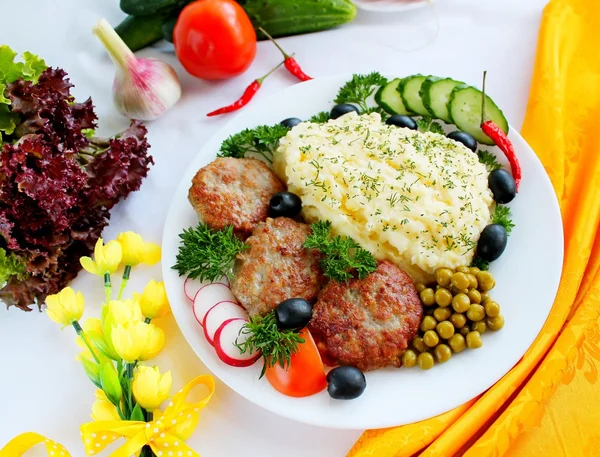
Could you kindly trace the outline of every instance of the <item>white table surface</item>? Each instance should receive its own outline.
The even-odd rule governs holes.
[[[396,15],[360,12],[355,22],[335,30],[280,40],[287,51],[293,53],[311,77],[377,70],[401,76],[414,73],[446,75],[478,85],[483,68],[488,70],[488,91],[499,103],[512,124],[520,127],[525,111],[541,14],[547,0],[434,0],[441,28],[434,41],[435,21],[430,8]],[[0,448],[15,435],[27,431],[36,431],[64,444],[75,457],[85,456],[79,436],[79,425],[89,420],[94,388],[75,359],[78,350],[71,329],[62,330],[37,310],[26,314],[14,308],[0,313]],[[156,163],[139,191],[113,209],[111,225],[103,233],[108,240],[123,230],[135,230],[151,241],[160,242],[164,220],[172,196],[187,165],[210,135],[229,118],[206,119],[205,112],[233,101],[251,80],[263,74],[281,58],[274,46],[265,41],[259,44],[256,60],[245,74],[225,82],[204,82],[186,75],[172,54],[147,48],[139,54],[160,57],[172,64],[180,76],[185,94],[177,106],[165,116],[148,126],[151,151]],[[65,68],[75,86],[73,92],[80,101],[92,95],[102,134],[110,134],[124,128],[129,122],[115,112],[111,101],[112,67],[90,30],[100,16],[115,24],[123,17],[116,0],[22,0],[3,2],[0,44],[8,44],[19,52],[30,51],[45,58],[49,65]],[[202,414],[200,423],[189,443],[204,457],[255,456],[336,457],[345,455],[363,431],[346,431],[318,428],[280,418],[247,401],[218,381],[216,395]],[[172,369],[175,390],[198,374],[209,373],[189,347],[171,316],[166,322],[167,346],[156,362],[162,370]],[[86,316],[97,316],[102,295],[99,278],[82,273],[71,285],[83,291],[87,299]],[[268,78],[255,100],[297,82],[282,70]],[[129,292],[141,289],[148,279],[160,279],[160,267],[135,269]],[[40,446],[26,455],[45,456]]]

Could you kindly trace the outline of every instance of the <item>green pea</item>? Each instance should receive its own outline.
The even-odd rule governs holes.
[[[459,334],[463,336],[464,338],[470,331],[470,330],[469,326],[466,326],[466,325],[459,329]]]
[[[477,289],[478,285],[478,282],[476,276],[473,275],[469,273],[468,272],[467,277],[469,280],[469,289]]]
[[[481,295],[481,299],[480,303],[483,304],[488,303],[486,302],[491,301],[491,297],[490,296],[487,292],[483,292],[479,294]]]
[[[460,293],[453,297],[452,302],[452,308],[458,313],[462,313],[467,312],[470,306],[470,299],[466,294]]]
[[[438,322],[448,320],[452,313],[452,310],[448,307],[439,307],[434,311],[433,315]]]
[[[436,281],[440,286],[445,287],[449,285],[450,285],[452,276],[453,274],[452,270],[451,270],[447,268],[438,268],[435,272]]]
[[[468,333],[466,337],[466,341],[467,347],[471,349],[475,348],[479,348],[482,346],[482,342],[481,335],[478,331],[472,331]]]
[[[448,343],[451,348],[455,353],[459,353],[463,351],[466,347],[466,344],[464,336],[458,333],[456,333],[449,339]]]
[[[405,351],[402,357],[402,365],[408,368],[414,367],[416,365],[417,361],[417,354],[413,351],[409,349]]]
[[[440,337],[444,339],[448,339],[455,333],[455,329],[451,322],[449,321],[444,321],[437,324],[436,329],[437,333]]]
[[[452,293],[449,290],[444,288],[441,288],[435,291],[435,301],[439,306],[444,307],[448,306],[452,301],[453,299]]]
[[[435,304],[435,297],[434,290],[430,288],[426,288],[420,292],[420,298],[424,306],[431,306]]]
[[[427,345],[424,342],[422,337],[416,337],[412,340],[412,344],[415,349],[419,352],[426,352],[428,349]]]
[[[466,274],[464,273],[458,272],[453,274],[451,282],[454,287],[458,290],[462,291],[463,290],[467,290],[469,285],[469,280]]]
[[[485,333],[486,329],[487,331],[487,326],[485,321],[483,320],[481,320],[476,322],[471,325],[471,330],[473,331],[477,331],[481,334]]]
[[[485,271],[481,271],[477,274],[476,278],[479,284],[479,289],[483,291],[488,291],[494,288],[495,285],[495,281],[493,277],[489,272]]]
[[[487,301],[484,306],[486,314],[489,317],[497,317],[500,313],[500,305],[497,303],[493,301]]]
[[[424,332],[435,329],[437,324],[437,322],[435,318],[431,316],[425,316],[422,321],[420,325],[420,330]]]
[[[476,322],[481,320],[485,318],[485,310],[483,306],[481,305],[475,304],[471,304],[473,305],[470,305],[466,313],[468,319],[472,321],[472,322]]]
[[[421,283],[417,283],[415,286],[416,289],[419,294],[426,288],[425,284]]]
[[[504,317],[501,315],[499,315],[495,317],[489,317],[486,319],[487,325],[490,329],[491,330],[496,331],[501,329],[504,325],[505,321],[504,322]]]
[[[481,271],[478,267],[470,267],[469,269],[469,273],[475,276]]]
[[[423,341],[427,346],[431,348],[436,346],[439,342],[439,338],[438,334],[434,331],[433,330],[429,330],[424,333],[423,337]]]
[[[478,304],[482,303],[481,302],[481,293],[475,288],[473,288],[469,290],[468,294],[467,294],[469,298],[471,303]]]
[[[448,345],[444,344],[439,344],[434,350],[434,352],[435,358],[438,363],[443,363],[449,360],[452,354],[451,348]]]
[[[459,329],[463,328],[466,324],[467,319],[464,315],[464,314],[455,313],[450,316],[449,321],[454,325],[455,329]]]
[[[433,355],[427,352],[424,352],[418,355],[417,362],[419,367],[424,370],[428,370],[432,368],[434,365],[434,360]]]
[[[456,272],[465,273],[465,274],[469,273],[469,267],[465,266],[460,266],[456,268]]]

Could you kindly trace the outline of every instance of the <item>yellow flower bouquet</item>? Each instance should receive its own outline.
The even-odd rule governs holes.
[[[91,415],[93,422],[81,425],[81,433],[87,455],[95,455],[119,438],[125,438],[127,442],[110,455],[128,457],[135,454],[142,457],[181,456],[197,456],[196,452],[184,443],[189,437],[197,425],[199,412],[211,398],[215,382],[211,376],[199,376],[173,397],[163,413],[158,409],[169,397],[172,381],[170,372],[163,373],[147,362],[159,354],[165,344],[165,334],[151,321],[169,314],[170,308],[163,282],[150,281],[141,293],[133,293],[133,298],[123,298],[132,268],[141,263],[152,265],[160,261],[160,246],[146,242],[137,233],[125,232],[106,244],[99,238],[94,251],[94,258],[81,257],[81,264],[86,271],[102,278],[106,296],[101,308],[101,319],[89,318],[80,324],[86,302],[82,293],[67,287],[46,299],[48,317],[64,327],[72,326],[78,335],[77,343],[83,350],[77,357],[88,377],[97,388]],[[199,403],[187,403],[186,398],[190,390],[197,385],[205,385],[210,393]],[[113,298],[112,277],[122,265],[124,269],[117,297]],[[35,434],[25,434],[36,443],[42,440]]]

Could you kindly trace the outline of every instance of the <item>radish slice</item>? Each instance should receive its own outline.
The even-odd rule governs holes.
[[[206,338],[210,344],[213,344],[214,335],[220,326],[226,321],[233,318],[238,318],[246,320],[248,316],[246,311],[236,303],[231,301],[223,301],[214,305],[206,314],[202,323]]]
[[[219,302],[226,301],[236,302],[237,300],[227,285],[219,283],[211,283],[204,286],[196,293],[193,304],[193,312],[197,321],[202,325],[205,316],[209,309]]]
[[[198,279],[194,279],[187,277],[184,283],[184,293],[189,300],[193,303],[194,298],[199,290],[210,283],[202,282]],[[214,283],[220,283],[229,286],[227,278],[223,277]]]
[[[247,321],[245,319],[234,318],[225,321],[217,330],[214,337],[214,346],[219,359],[228,365],[236,367],[246,367],[252,365],[260,357],[260,353],[256,351],[249,353],[240,353],[240,351],[235,345],[237,339],[237,344],[242,344],[249,335],[240,335],[240,331]]]

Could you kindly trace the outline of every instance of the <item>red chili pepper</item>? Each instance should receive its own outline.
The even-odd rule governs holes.
[[[518,192],[519,187],[522,176],[522,170],[519,161],[517,157],[512,143],[504,131],[496,124],[490,120],[485,120],[485,84],[487,71],[484,71],[482,93],[482,117],[481,128],[483,132],[493,140],[506,157],[511,167],[511,170],[516,187],[516,191]]]
[[[278,48],[285,58],[284,63],[285,68],[293,75],[302,81],[312,80],[313,78],[309,76],[303,71],[298,63],[293,56],[287,54],[280,46],[271,35],[267,32],[261,27],[258,29]]]
[[[246,88],[242,96],[238,100],[231,104],[218,109],[208,113],[207,115],[209,117],[232,112],[237,110],[243,107],[249,103],[257,92],[265,79],[282,65],[284,64],[284,60],[262,77],[255,80]]]

